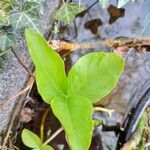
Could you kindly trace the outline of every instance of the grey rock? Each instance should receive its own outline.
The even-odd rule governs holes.
[[[0,74],[0,103],[6,102],[8,99],[16,94],[24,88],[25,88],[25,85],[29,78],[29,76],[22,66],[20,65],[14,55],[10,51],[5,67],[4,71]],[[19,57],[27,67],[31,70],[33,69],[33,65],[30,57],[26,48],[26,46],[23,33],[19,31],[17,31],[15,32],[16,40],[16,48],[14,49],[17,54]],[[59,1],[60,0],[53,0],[55,1],[47,0],[44,2],[44,6],[43,13],[41,18],[42,30],[44,35],[47,34],[50,29],[51,25],[50,15],[51,15],[54,10],[58,7]],[[2,109],[4,110],[0,110],[0,134],[1,134],[7,131],[8,126],[12,116],[13,111],[14,111],[19,100],[19,97],[11,101],[10,105],[5,108]]]

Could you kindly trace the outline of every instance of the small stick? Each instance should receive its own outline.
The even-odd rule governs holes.
[[[57,135],[63,131],[63,128],[62,127],[58,129],[49,139],[44,142],[44,146],[45,145],[52,141]]]
[[[12,132],[12,130],[11,132],[12,128],[14,125],[15,120],[18,115],[20,111],[21,106],[20,108],[21,104],[22,105],[25,98],[28,94],[28,91],[30,91],[32,87],[34,82],[34,78],[32,77],[28,80],[27,85],[28,89],[27,87],[26,89],[23,93],[22,91],[20,95],[19,93],[19,97],[21,94],[20,100],[19,100],[16,108],[14,112],[13,113],[12,118],[9,125],[6,135],[3,142],[1,150],[5,150],[5,147],[8,141],[9,137]]]
[[[19,63],[25,70],[30,76],[34,77],[33,74],[32,75],[28,68],[17,55],[15,51],[14,51],[12,47],[11,46],[11,50],[14,55],[15,56]]]
[[[113,39],[99,40],[92,42],[94,43],[87,42],[79,43],[65,42],[67,41],[51,40],[47,42],[55,49],[59,52],[66,50],[70,51],[71,52],[79,49],[83,49],[96,48],[101,46],[102,45],[109,47],[113,47],[115,48],[119,47],[126,46],[129,48],[134,47],[132,48],[141,47],[139,48],[150,46],[150,37],[137,37],[133,38],[127,37],[120,37]]]
[[[43,144],[44,134],[44,129],[45,121],[49,111],[49,108],[47,108],[46,111],[45,110],[43,117],[42,115],[42,119],[40,129],[40,138]]]
[[[18,93],[7,100],[5,100],[6,102],[1,103],[0,106],[0,111],[2,111],[4,107],[8,106],[9,103],[16,98],[20,96],[26,92],[28,92],[26,91],[30,92],[34,83],[35,79],[36,78],[33,78],[32,75],[28,82],[26,88],[25,87],[22,91],[18,92]],[[34,70],[33,75],[34,76],[35,72]]]

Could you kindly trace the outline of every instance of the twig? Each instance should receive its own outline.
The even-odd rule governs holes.
[[[11,103],[12,101],[13,100],[18,97],[25,93],[32,88],[34,81],[33,79],[32,81],[29,85],[25,86],[27,87],[22,90],[23,91],[18,92],[18,93],[7,100],[4,100],[7,102],[3,102],[1,105],[0,103],[0,111],[1,111]]]
[[[40,129],[40,138],[43,144],[44,134],[44,127],[47,114],[48,116],[49,108],[47,108],[46,111],[45,110],[43,117],[42,115],[42,119]]]
[[[150,37],[137,37],[133,38],[127,37],[119,37],[114,39],[100,40],[96,41],[92,43],[90,42],[80,43],[76,43],[61,41],[54,40],[48,41],[52,46],[55,49],[59,52],[66,50],[70,51],[71,52],[76,50],[81,49],[96,48],[101,46],[102,45],[109,47],[113,47],[115,48],[119,47],[126,46],[129,48],[134,47],[132,48],[140,48],[150,46]],[[138,50],[140,49],[136,49]]]
[[[18,61],[19,63],[25,70],[30,76],[34,77],[32,73],[30,72],[28,68],[17,55],[15,51],[14,51],[12,47],[11,46],[11,50],[14,55]]]
[[[44,142],[45,145],[52,141],[57,135],[63,131],[63,128],[62,127],[58,129],[49,139]]]

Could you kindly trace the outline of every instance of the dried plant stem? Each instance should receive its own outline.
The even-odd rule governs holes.
[[[16,94],[13,98],[13,99],[21,95],[20,100],[18,102],[16,109],[14,111],[9,125],[5,138],[4,138],[1,150],[5,150],[5,148],[11,133],[12,133],[12,129],[14,125],[16,119],[19,113],[24,100],[25,100],[26,96],[28,96],[29,93],[32,87],[34,82],[34,78],[32,77],[31,76],[27,83],[27,87],[22,91],[18,94]],[[10,104],[10,100],[12,100],[11,98],[9,101]],[[8,105],[8,102],[7,103]]]
[[[137,37],[133,38],[127,37],[123,37],[125,38],[108,39],[104,40],[99,40],[92,43],[91,42],[77,43],[68,42],[64,41],[60,41],[54,40],[48,41],[53,47],[55,49],[60,52],[66,50],[70,51],[71,52],[76,50],[81,49],[96,48],[101,46],[102,45],[109,47],[113,47],[115,48],[119,47],[126,46],[129,48],[137,48],[137,47],[141,48],[145,46],[150,46],[150,37]]]
[[[23,91],[18,92],[18,93],[7,100],[4,100],[7,102],[3,102],[1,105],[0,103],[0,111],[1,111],[11,103],[12,101],[13,100],[18,97],[30,90],[32,88],[34,81],[34,79],[30,84],[26,86],[27,87],[22,90]]]
[[[45,145],[52,141],[57,135],[63,131],[63,128],[62,127],[58,129],[49,139],[44,142]]]
[[[46,111],[45,110],[43,117],[42,115],[42,119],[40,129],[40,138],[43,144],[44,134],[44,129],[45,121],[49,111],[49,108],[47,108]]]

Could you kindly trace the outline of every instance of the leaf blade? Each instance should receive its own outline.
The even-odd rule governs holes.
[[[91,141],[93,127],[92,118],[92,111],[93,113],[91,102],[87,99],[83,97],[75,96],[72,97],[68,99],[63,99],[58,97],[53,100],[52,99],[51,107],[52,105],[52,109],[55,115],[60,121],[64,128],[67,134],[70,146],[72,150],[79,150],[88,149]]]
[[[39,92],[45,101],[50,104],[51,101],[54,97],[59,96],[64,96],[67,88],[67,79],[65,71],[64,63],[63,61],[57,53],[48,45],[46,41],[40,34],[36,33],[29,29],[26,29],[25,33],[26,37],[27,44],[28,46],[29,52],[35,65],[36,69],[36,80],[38,87]]]
[[[39,150],[54,150],[51,146],[47,145],[45,145],[43,144],[40,148]]]
[[[117,55],[118,54],[111,53],[97,52],[93,52],[95,53],[90,53],[86,55],[79,59],[77,63],[73,66],[68,75],[68,96],[74,95],[74,94],[85,97],[91,100],[91,102],[95,102],[99,100],[101,98],[107,95],[115,86],[116,85],[123,70],[124,64],[124,59]]]
[[[9,17],[11,23],[14,29],[20,29],[30,27],[36,31],[37,32],[41,33],[41,25],[39,20],[40,20],[39,12],[40,8],[40,5],[38,3],[34,2],[27,2],[22,6],[22,10],[11,13],[11,15]]]
[[[31,148],[39,148],[40,147],[42,143],[38,136],[29,130],[28,129],[24,129],[22,132],[22,135],[21,135],[23,143],[27,146]]]
[[[0,50],[3,51],[7,50],[12,46],[13,46],[15,42],[15,38],[13,34],[8,32],[6,33],[7,32],[4,32],[0,33],[0,44],[1,42],[0,46]]]
[[[71,3],[67,4],[69,3],[64,3],[58,10],[54,12],[52,16],[53,20],[59,20],[65,23],[65,24],[69,24],[72,23],[75,18],[75,16],[79,13],[84,10],[84,6],[82,5],[76,4],[78,3]]]

